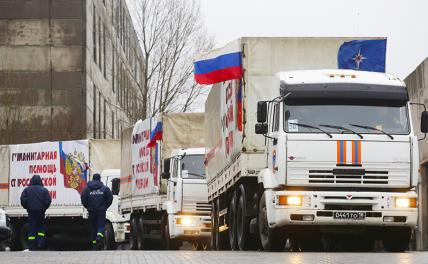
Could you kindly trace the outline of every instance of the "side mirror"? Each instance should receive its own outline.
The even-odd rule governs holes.
[[[259,101],[257,104],[257,122],[260,123],[265,123],[267,120],[267,103],[264,101]]]
[[[118,195],[120,191],[120,178],[114,178],[116,179],[112,179],[112,194],[114,195]]]
[[[255,133],[258,134],[263,134],[263,135],[268,133],[268,124],[264,123],[259,123],[255,125]]]
[[[163,164],[163,168],[164,172],[163,171],[161,175],[162,179],[169,179],[170,177],[170,163],[171,159],[169,158],[167,159],[165,159]]]
[[[428,133],[428,111],[423,111],[421,117],[421,132],[424,133]]]

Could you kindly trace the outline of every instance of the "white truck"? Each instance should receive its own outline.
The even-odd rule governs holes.
[[[35,143],[31,144],[9,145],[0,146],[0,208],[4,209],[9,217],[12,229],[12,250],[18,250],[27,248],[27,212],[20,206],[20,196],[22,191],[28,184],[30,178],[35,174],[39,174],[42,178],[44,185],[49,191],[52,198],[51,207],[46,211],[47,231],[47,238],[49,247],[54,249],[77,248],[90,248],[89,226],[87,222],[88,214],[81,204],[80,199],[80,193],[85,186],[88,178],[95,172],[101,173],[103,182],[111,187],[111,179],[120,177],[120,140],[90,140],[83,140]],[[116,249],[116,243],[125,242],[126,225],[129,220],[129,216],[120,214],[118,210],[117,195],[112,205],[108,210],[105,237],[105,249]]]
[[[208,196],[204,165],[205,155],[203,131],[204,119],[204,113],[168,113],[136,123],[133,129],[125,130],[122,136],[122,162],[120,188],[118,182],[114,182],[113,193],[120,191],[120,211],[125,214],[130,214],[130,245],[131,249],[178,249],[184,241],[191,242],[196,249],[202,249],[208,247],[211,231],[211,207],[207,200]]]
[[[300,251],[325,250],[373,250],[374,240],[382,240],[384,249],[388,251],[402,251],[407,249],[412,231],[417,225],[417,189],[419,173],[418,144],[411,123],[407,91],[402,81],[388,74],[341,70],[320,70],[327,68],[335,68],[338,48],[348,38],[243,38],[239,40],[242,47],[243,79],[214,84],[205,105],[206,116],[207,172],[209,200],[212,204],[212,247],[219,249],[248,249],[260,247],[267,251],[283,250],[288,240],[291,250]],[[427,112],[422,113],[422,131],[427,132]]]

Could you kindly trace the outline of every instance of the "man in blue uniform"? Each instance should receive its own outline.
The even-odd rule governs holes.
[[[108,208],[112,204],[113,196],[111,190],[101,182],[100,174],[97,173],[93,175],[93,180],[89,182],[87,186],[83,191],[81,195],[81,201],[84,207],[88,210],[89,214],[89,220],[91,224],[92,232],[92,242],[94,250],[99,250],[103,248],[104,234],[104,230],[106,219],[106,212]]]
[[[45,218],[45,212],[49,207],[51,203],[51,198],[49,193],[47,189],[43,185],[42,178],[38,175],[34,175],[30,181],[30,185],[24,189],[22,193],[20,198],[22,206],[27,210],[28,214],[28,223],[29,227],[28,238],[28,242],[29,250],[44,249],[46,246],[46,242],[45,237],[46,233]]]

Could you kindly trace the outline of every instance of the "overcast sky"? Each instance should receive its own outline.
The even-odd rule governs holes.
[[[354,37],[388,37],[387,56],[387,71],[404,78],[414,70],[428,55],[428,0],[356,0],[352,1],[340,0],[199,0],[208,30],[214,35],[217,48],[230,41],[242,36],[293,36],[312,37],[317,36]]]

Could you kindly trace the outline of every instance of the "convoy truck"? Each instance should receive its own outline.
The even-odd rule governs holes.
[[[124,214],[130,214],[130,249],[178,249],[184,241],[191,242],[196,249],[202,249],[208,247],[211,231],[211,207],[207,200],[208,196],[204,165],[205,153],[205,143],[203,135],[204,113],[167,113],[159,116],[138,121],[133,128],[124,131],[122,135],[122,158],[120,188],[118,182],[114,182],[113,193],[120,191],[120,211]]]
[[[335,70],[338,49],[348,38],[242,38],[237,41],[241,47],[243,78],[214,84],[205,105],[206,117],[205,121],[207,147],[206,160],[209,200],[212,205],[212,247],[219,249],[238,249],[243,250],[260,247],[267,251],[283,250],[287,242],[293,251],[327,250],[373,250],[374,240],[381,240],[386,251],[402,251],[407,249],[412,231],[417,226],[417,189],[419,173],[418,145],[410,119],[408,96],[404,82],[389,74],[342,70]],[[421,114],[423,132],[427,131],[427,112]]]
[[[9,217],[12,230],[12,250],[18,250],[27,248],[27,212],[20,206],[20,196],[23,189],[27,186],[32,175],[39,174],[42,178],[45,187],[49,190],[52,200],[51,207],[46,211],[47,231],[47,238],[49,247],[54,249],[75,248],[82,248],[83,245],[90,246],[90,227],[87,220],[88,216],[87,212],[81,204],[80,193],[93,173],[101,173],[103,182],[110,186],[112,178],[120,178],[120,140],[90,140],[82,140],[38,143],[0,146],[0,207],[4,209]],[[126,224],[129,220],[129,216],[120,214],[118,210],[117,195],[112,205],[108,210],[105,237],[105,249],[114,249],[117,243],[125,241]]]

